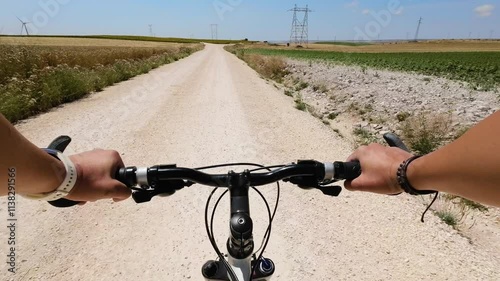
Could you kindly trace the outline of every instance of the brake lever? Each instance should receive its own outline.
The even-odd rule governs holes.
[[[305,177],[294,177],[283,180],[285,182],[289,182],[296,185],[305,190],[316,189],[320,190],[325,195],[337,197],[342,192],[342,187],[335,185],[328,185],[339,181],[337,180],[333,180],[326,182],[318,183],[317,179],[313,176],[309,176]]]
[[[317,188],[315,189],[318,189],[322,191],[324,195],[332,196],[335,197],[339,196],[342,190],[342,188],[341,186],[333,185],[331,186],[320,186]]]
[[[171,180],[167,181],[163,181],[159,183],[154,184],[147,188],[141,189],[137,189],[132,192],[132,197],[135,202],[139,204],[141,203],[150,202],[153,197],[156,196],[167,197],[173,195],[177,191],[183,189],[184,187],[188,187],[194,184],[193,182],[181,180]]]
[[[303,189],[311,189],[318,188],[319,184],[317,180],[314,176],[294,176],[296,177],[292,177],[282,180],[285,182],[289,182]]]

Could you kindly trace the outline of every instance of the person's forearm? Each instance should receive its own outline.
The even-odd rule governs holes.
[[[462,137],[450,144],[430,154],[416,160],[409,165],[407,173],[409,181],[418,190],[436,190],[458,195],[487,204],[499,206],[500,190],[500,110],[484,120],[470,130]]]
[[[15,168],[16,172],[15,184],[16,188],[16,193],[23,194],[38,194],[50,192],[56,189],[64,179],[65,171],[63,164],[58,160],[43,151],[30,142],[25,138],[0,114],[0,196],[6,195],[8,190],[9,169]]]

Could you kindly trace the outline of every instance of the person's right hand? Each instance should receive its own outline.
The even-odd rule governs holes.
[[[347,158],[347,161],[359,161],[362,171],[361,175],[357,178],[351,181],[346,181],[344,185],[349,191],[362,191],[389,195],[401,193],[403,191],[397,181],[397,171],[400,164],[412,156],[412,154],[398,148],[388,147],[378,144],[371,144],[368,146],[363,146],[357,149],[352,155]]]
[[[127,199],[131,194],[131,190],[126,186],[114,178],[115,173],[120,168],[125,166],[118,152],[110,150],[94,150],[70,156],[70,158],[76,166],[77,174],[77,181],[75,186],[72,190],[69,195],[64,198],[78,202],[96,201],[102,199],[112,199],[116,202]]]

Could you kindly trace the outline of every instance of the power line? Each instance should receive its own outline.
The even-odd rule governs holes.
[[[415,42],[419,40],[418,39],[421,23],[422,25],[422,17],[420,17],[417,28],[415,35],[415,39],[414,40]]]
[[[211,24],[210,27],[211,28],[211,32],[212,40],[217,40],[218,38],[218,24]]]
[[[153,31],[153,25],[151,24],[149,24],[149,32],[151,37],[155,37],[155,35]]]
[[[307,45],[309,41],[308,38],[308,22],[309,12],[313,11],[308,8],[307,4],[305,8],[299,8],[296,4],[294,8],[289,10],[290,11],[294,12],[293,15],[292,28],[291,26],[290,44],[304,45],[303,44]],[[304,16],[301,22],[299,19],[299,13],[304,13]]]

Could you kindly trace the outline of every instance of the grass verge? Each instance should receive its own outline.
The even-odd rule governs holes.
[[[251,67],[264,77],[275,81],[280,83],[284,80],[282,79],[290,72],[286,69],[287,65],[285,60],[279,57],[272,57],[264,56],[256,54],[248,54],[245,49],[240,48],[238,45],[224,47],[226,50],[234,54],[239,58],[247,63]]]

